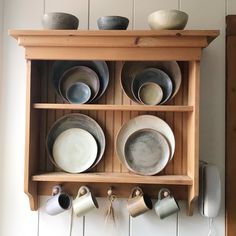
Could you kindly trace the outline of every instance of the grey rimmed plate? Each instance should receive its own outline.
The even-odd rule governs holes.
[[[170,150],[169,145],[165,137],[159,132],[155,130],[151,129],[140,129],[131,134],[127,139],[125,143],[124,150],[125,157],[124,160],[126,165],[129,170],[138,174],[145,175],[154,175],[160,172],[167,164],[169,160],[170,154]]]

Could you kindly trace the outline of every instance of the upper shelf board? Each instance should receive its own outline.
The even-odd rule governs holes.
[[[219,30],[132,30],[89,30],[85,31],[79,30],[9,30],[9,34],[17,40],[18,44],[26,48],[26,59],[74,59],[109,60],[137,60],[138,56],[142,55],[142,60],[169,60],[173,59],[178,60],[200,60],[201,49],[207,47],[209,43],[215,39],[219,34]],[[93,53],[95,49],[97,53]]]

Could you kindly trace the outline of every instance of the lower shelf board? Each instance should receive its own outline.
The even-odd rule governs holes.
[[[32,176],[32,181],[45,182],[45,181],[52,182],[70,182],[93,183],[109,183],[124,184],[128,183],[133,184],[157,184],[178,185],[193,185],[193,180],[189,176],[185,175],[176,175],[148,176],[144,176],[127,173],[101,173],[103,172],[95,173],[87,173],[73,174],[61,172],[51,172],[49,173],[38,174]]]

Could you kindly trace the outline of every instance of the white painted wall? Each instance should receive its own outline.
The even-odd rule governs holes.
[[[107,14],[119,14],[127,16],[131,20],[130,29],[143,29],[147,28],[146,18],[149,13],[159,8],[178,8],[188,12],[190,16],[187,29],[221,29],[221,36],[212,43],[210,47],[204,50],[202,63],[201,80],[201,158],[212,162],[219,166],[224,183],[224,124],[225,58],[225,32],[225,17],[226,13],[236,14],[236,7],[235,0],[148,0],[144,1],[140,0],[45,0],[0,0],[0,33],[3,26],[3,32],[0,36],[1,53],[3,57],[1,74],[2,78],[0,85],[0,126],[1,130],[0,135],[0,184],[1,188],[0,201],[0,236],[47,236],[51,235],[64,236],[68,235],[79,236],[92,236],[97,235],[108,236],[112,235],[133,236],[147,235],[180,236],[190,236],[207,235],[208,229],[208,220],[200,216],[196,210],[193,217],[186,217],[184,204],[181,202],[181,212],[178,216],[174,216],[162,221],[157,218],[153,211],[136,219],[130,219],[127,214],[124,199],[115,202],[118,216],[117,225],[104,225],[104,213],[107,199],[98,199],[102,210],[91,213],[84,218],[78,219],[71,217],[71,211],[55,217],[49,217],[44,210],[45,197],[40,198],[40,208],[38,212],[30,212],[28,200],[23,191],[24,141],[25,99],[25,71],[24,50],[17,45],[16,41],[7,35],[7,30],[15,28],[41,28],[41,17],[44,11],[67,11],[78,16],[80,20],[80,28],[87,29],[96,29],[96,20],[99,16]],[[222,202],[222,209],[220,215],[213,221],[218,236],[224,236],[224,208]],[[72,230],[70,233],[70,224],[72,218]]]

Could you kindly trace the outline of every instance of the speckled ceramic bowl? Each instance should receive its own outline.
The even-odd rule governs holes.
[[[71,14],[60,12],[51,12],[43,15],[42,20],[42,24],[44,28],[44,29],[48,29],[63,30],[63,29],[67,30],[72,29],[70,30],[77,29],[79,24],[79,19],[73,15]]]
[[[180,30],[184,29],[187,23],[188,19],[188,14],[184,12],[177,10],[160,10],[150,14],[148,17],[148,23],[151,29],[156,30]]]
[[[128,26],[129,22],[129,19],[125,17],[121,16],[102,16],[104,17],[100,17],[97,21],[98,28],[101,30],[126,30]]]

